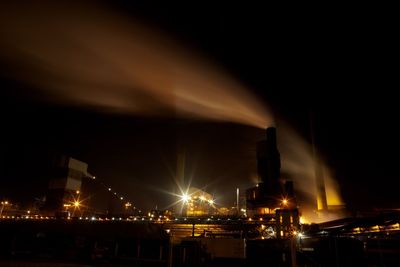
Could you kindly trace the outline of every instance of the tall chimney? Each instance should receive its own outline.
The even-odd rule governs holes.
[[[258,141],[257,148],[257,164],[258,174],[262,182],[267,185],[268,191],[272,192],[273,191],[279,190],[279,183],[281,163],[280,162],[280,155],[277,148],[276,128],[272,127],[266,128],[266,140]]]
[[[317,209],[320,210],[324,210],[324,211],[328,210],[327,198],[326,193],[323,169],[320,162],[316,148],[314,132],[314,117],[312,112],[310,112],[310,126],[311,138],[313,157],[314,165],[315,177],[317,193]]]

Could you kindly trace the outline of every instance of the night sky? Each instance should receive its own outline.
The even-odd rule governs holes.
[[[133,4],[130,0],[104,4],[111,10],[155,28],[184,46],[211,60],[240,82],[261,102],[271,108],[279,129],[280,122],[288,122],[305,140],[310,141],[309,114],[314,114],[316,145],[326,163],[331,167],[340,186],[344,201],[351,211],[378,208],[396,208],[400,206],[398,195],[398,156],[400,131],[397,126],[399,110],[397,94],[398,80],[396,71],[399,59],[394,18],[384,9],[360,6],[307,8],[259,6],[255,4],[154,4]],[[1,100],[0,198],[6,198],[25,203],[44,194],[47,184],[43,174],[53,154],[66,154],[88,163],[90,172],[144,209],[167,207],[173,200],[162,191],[172,191],[177,151],[182,147],[186,152],[186,174],[193,179],[191,184],[214,194],[223,205],[233,205],[236,187],[244,189],[253,185],[256,170],[255,143],[263,137],[263,130],[250,126],[199,119],[180,118],[174,111],[163,117],[136,114],[110,113],[84,106],[53,102],[39,88],[12,74],[19,65],[2,54],[0,58]],[[0,31],[0,49],[7,42]]]

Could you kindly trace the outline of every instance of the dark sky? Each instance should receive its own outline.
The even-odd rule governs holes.
[[[152,3],[134,4],[129,1],[118,1],[108,7],[157,28],[186,46],[199,51],[219,64],[234,77],[243,83],[264,103],[271,106],[276,116],[292,125],[305,139],[309,140],[309,111],[314,112],[316,144],[325,160],[333,168],[347,206],[352,210],[380,207],[400,207],[397,195],[399,132],[397,125],[399,111],[397,95],[398,80],[395,72],[399,57],[394,18],[387,9],[361,6],[353,7],[266,7],[253,4],[158,4]],[[1,73],[1,108],[0,197],[24,201],[43,194],[46,184],[42,171],[50,156],[61,152],[87,162],[91,172],[132,200],[137,206],[147,209],[155,206],[164,207],[172,200],[160,191],[174,188],[170,169],[175,170],[177,146],[186,148],[187,175],[193,174],[193,186],[205,187],[223,203],[232,205],[237,185],[243,189],[252,185],[250,176],[255,174],[255,144],[263,135],[261,130],[241,125],[171,118],[165,119],[100,113],[86,108],[57,105],[41,100],[40,93],[30,85],[5,75],[8,61],[3,60]]]

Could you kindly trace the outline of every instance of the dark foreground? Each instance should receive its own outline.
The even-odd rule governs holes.
[[[397,232],[385,233],[371,233],[363,235],[348,235],[311,234],[284,240],[274,239],[252,239],[248,233],[256,231],[257,226],[205,224],[192,225],[178,224],[160,224],[141,222],[110,221],[106,222],[96,221],[52,220],[43,221],[26,220],[0,220],[0,266],[32,266],[55,267],[102,266],[148,266],[152,267],[163,266],[183,267],[188,266],[233,266],[297,266],[301,267],[376,266],[400,266],[400,239]],[[210,234],[206,235],[196,234],[201,232]],[[188,237],[183,234],[188,229]],[[212,231],[219,233],[213,235]]]

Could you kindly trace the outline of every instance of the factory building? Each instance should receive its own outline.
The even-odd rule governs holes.
[[[276,226],[276,237],[279,238],[287,238],[292,236],[296,233],[300,226],[299,215],[298,209],[277,209],[276,212],[275,216]]]
[[[281,179],[280,174],[281,165],[279,152],[277,146],[276,129],[272,127],[266,129],[266,139],[257,143],[257,167],[258,175],[261,181],[254,187],[247,189],[246,194],[246,206],[247,216],[251,218],[258,218],[272,222],[276,225],[276,229],[277,237],[286,237],[291,231],[299,226],[299,214],[292,181],[285,181]]]
[[[61,156],[56,161],[53,168],[46,198],[45,209],[49,214],[55,215],[61,212],[68,212],[68,215],[72,215],[70,213],[81,209],[80,204],[80,197],[82,185],[82,179],[86,177],[91,177],[91,175],[87,173],[88,164],[71,157]]]
[[[184,203],[183,216],[194,217],[200,217],[212,215],[216,212],[216,208],[214,204],[213,196],[210,194],[200,189],[194,187],[190,187],[187,194],[186,194],[184,200],[183,198]]]

